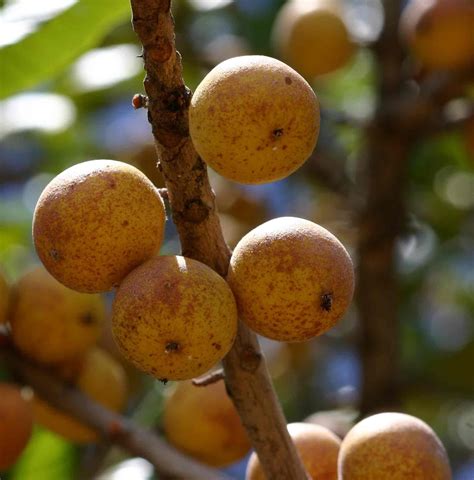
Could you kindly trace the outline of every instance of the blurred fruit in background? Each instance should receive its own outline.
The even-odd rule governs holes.
[[[240,418],[226,391],[224,382],[220,381],[204,386],[194,386],[190,380],[176,384],[168,390],[165,400],[163,418],[163,426],[165,435],[169,442],[182,451],[206,464],[218,467],[226,466],[244,457],[251,447],[247,434],[241,423]]]
[[[280,58],[291,66],[308,79],[337,70],[348,63],[356,47],[352,42],[344,20],[344,3],[337,0],[289,0],[283,5],[276,18],[272,35],[275,49]]]
[[[403,12],[401,19],[400,28],[402,37],[418,61],[426,68],[432,70],[453,70],[460,69],[474,65],[474,39],[473,35],[474,23],[474,5],[471,0],[410,0]]]

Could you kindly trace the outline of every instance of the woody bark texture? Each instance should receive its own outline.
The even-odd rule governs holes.
[[[157,148],[160,169],[165,179],[173,220],[177,227],[181,242],[183,255],[203,262],[223,276],[227,274],[230,252],[224,240],[216,209],[214,195],[209,184],[206,166],[197,154],[189,137],[188,124],[188,108],[191,96],[183,81],[180,57],[175,48],[174,24],[170,9],[170,0],[131,0],[134,30],[143,46],[143,56],[146,73],[144,84],[148,100],[148,115]],[[231,351],[224,360],[226,386],[259,457],[268,478],[275,480],[302,480],[307,478],[304,468],[286,430],[286,422],[271,383],[267,368],[255,334],[240,322],[237,338]]]

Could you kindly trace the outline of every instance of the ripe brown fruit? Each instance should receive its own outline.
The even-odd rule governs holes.
[[[42,266],[38,266],[21,277],[15,286],[12,301],[10,320],[12,340],[18,349],[31,359],[44,364],[57,364],[82,355],[97,341],[100,335],[105,316],[105,305],[100,295],[85,294],[74,291],[66,287],[53,278]]]
[[[335,0],[293,0],[284,4],[277,16],[273,29],[273,41],[276,50],[282,59],[307,78],[311,78],[334,71],[347,64],[354,52],[354,47],[343,19],[341,4]]]
[[[339,480],[448,480],[452,478],[448,459],[444,447],[435,433],[427,424],[415,417],[399,413],[381,413],[364,419],[353,427],[342,442],[338,463]]]
[[[0,383],[0,471],[8,469],[15,463],[27,444],[32,432],[33,418],[30,402],[26,400],[20,388],[14,385],[6,383]]]
[[[235,296],[241,318],[252,329],[262,335],[275,340],[290,342],[304,341],[321,334],[333,327],[344,314],[351,301],[354,288],[354,274],[351,260],[343,245],[332,234],[322,227],[314,223],[303,219],[291,217],[284,217],[274,219],[259,226],[243,237],[234,250],[229,267],[228,282]]]
[[[401,18],[400,29],[402,38],[412,51],[415,57],[427,68],[431,70],[455,70],[464,68],[474,64],[474,3],[470,0],[412,0],[403,11]]]
[[[251,446],[245,430],[242,425],[238,414],[226,391],[224,382],[219,382],[204,386],[196,387],[189,381],[178,383],[165,401],[163,415],[163,426],[166,437],[170,443],[180,450],[202,462],[215,467],[222,467],[230,464],[242,458],[249,450]]]
[[[165,219],[165,212],[163,202],[156,188],[138,169],[125,163],[109,160],[94,160],[75,165],[61,173],[48,184],[40,196],[34,213],[33,226],[33,238],[38,255],[49,272],[59,281],[70,288],[82,292],[93,293],[107,291],[118,285],[131,270],[157,253],[162,243]]]
[[[93,348],[87,354],[84,359],[80,373],[75,382],[76,387],[98,403],[115,412],[120,412],[125,406],[127,395],[127,388],[126,375],[122,366],[108,353],[98,348]],[[74,418],[50,405],[36,394],[33,401],[34,418],[36,422],[62,436],[74,442],[81,443],[95,442],[99,440],[99,434],[92,429],[84,425]]]
[[[302,423],[293,423],[288,425],[288,430],[293,441],[310,478],[314,480],[337,480],[337,460],[340,447],[341,441],[336,435],[326,428],[321,426]],[[246,474],[246,480],[265,480],[266,478],[257,455],[253,452],[248,464]]]
[[[9,299],[10,291],[9,286],[4,276],[2,271],[0,269],[0,325],[7,322],[7,314]]]
[[[311,87],[296,71],[278,60],[263,56],[242,56],[227,60],[219,64],[205,77],[196,90],[192,99],[189,112],[190,133],[196,150],[206,163],[222,176],[235,181],[248,184],[260,184],[285,178],[301,166],[313,151],[319,134],[319,103]]]
[[[117,292],[113,306],[112,329],[115,340],[123,355],[139,369],[160,379],[175,380],[190,379],[207,371],[225,356],[232,346],[237,330],[237,314],[235,300],[230,289],[224,279],[208,267],[200,262],[180,256],[161,256],[150,260],[133,271],[125,278]]]

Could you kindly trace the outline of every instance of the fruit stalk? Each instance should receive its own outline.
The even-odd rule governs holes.
[[[127,419],[101,406],[76,389],[60,381],[48,372],[22,357],[11,348],[4,347],[0,353],[0,360],[6,362],[11,370],[29,385],[54,407],[58,408],[75,417],[83,423],[99,431],[111,443],[119,445],[131,453],[146,459],[151,462],[160,474],[170,475],[174,477],[198,480],[205,478],[211,480],[230,480],[228,476],[187,457],[170,446],[150,431],[139,428]]]
[[[148,100],[148,117],[155,140],[159,161],[158,166],[164,175],[173,217],[180,237],[183,255],[203,262],[223,276],[227,274],[230,252],[224,240],[215,205],[214,195],[209,184],[206,167],[197,154],[189,137],[188,118],[188,108],[191,96],[183,81],[180,57],[175,48],[173,19],[170,10],[170,0],[131,0],[134,29],[143,46],[143,56],[146,73],[144,84]],[[233,348],[224,360],[226,385],[261,461],[268,478],[275,480],[302,480],[307,478],[304,468],[286,429],[286,423],[275,393],[255,334],[240,322],[237,338]]]

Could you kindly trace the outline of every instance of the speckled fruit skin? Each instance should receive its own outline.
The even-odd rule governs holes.
[[[322,227],[310,221],[293,217],[281,217],[264,223],[243,237],[236,247],[232,255],[227,279],[236,299],[240,317],[248,326],[261,335],[276,340],[288,342],[304,341],[323,333],[335,325],[344,314],[352,299],[354,288],[354,275],[352,262],[344,247],[335,236]]]
[[[190,381],[180,382],[165,400],[163,414],[163,426],[167,440],[178,449],[206,464],[216,467],[223,467],[239,460],[249,451],[251,446],[246,432],[241,423],[240,418],[231,400],[227,395],[224,382],[219,382],[202,387],[196,387]]]
[[[10,291],[9,286],[4,276],[2,271],[0,269],[0,325],[7,322],[7,314],[9,299]]]
[[[294,0],[285,3],[276,18],[272,34],[272,39],[276,50],[282,59],[307,78],[311,78],[337,70],[346,64],[351,58],[355,50],[342,16],[341,4],[334,0]]]
[[[113,306],[112,329],[114,338],[122,354],[139,369],[160,379],[175,380],[185,380],[201,375],[223,358],[230,349],[236,336],[237,326],[237,312],[234,298],[225,280],[203,263],[180,256],[161,256],[150,260],[133,271],[125,278],[117,292]]]
[[[415,56],[428,70],[458,70],[474,64],[474,40],[473,36],[474,20],[474,3],[470,0],[411,0],[402,13],[400,27],[401,37],[410,48]]]
[[[24,354],[35,361],[44,364],[57,364],[83,355],[99,338],[105,317],[105,304],[100,295],[79,293],[66,287],[53,278],[42,266],[38,266],[22,276],[14,287],[10,312],[11,335],[14,344]]]
[[[326,428],[321,426],[301,423],[293,423],[286,426],[302,460],[307,472],[312,480],[337,480],[337,460],[340,447],[341,441],[336,435]],[[257,456],[254,452],[250,458],[247,468],[246,475],[246,480],[266,480],[266,477],[262,469]]]
[[[12,384],[4,383],[0,383],[0,472],[6,470],[14,464],[26,446],[31,435],[33,423],[33,417],[30,403],[23,397],[21,389]]]
[[[452,479],[448,458],[442,443],[431,428],[427,424],[415,417],[399,413],[381,413],[364,419],[352,428],[342,442],[338,462],[339,480],[448,480]]]
[[[319,132],[319,103],[309,84],[294,70],[278,60],[263,56],[241,56],[224,61],[215,67],[202,81],[194,93],[189,110],[189,120],[190,132],[194,146],[204,161],[223,177],[245,184],[260,184],[285,178],[303,164],[315,147]]]
[[[49,272],[59,281],[70,288],[81,292],[94,293],[107,291],[118,285],[131,270],[154,255],[160,248],[164,234],[165,212],[163,202],[158,192],[146,176],[133,166],[112,160],[93,160],[78,164],[66,170],[53,179],[46,187],[38,200],[33,219],[33,238],[38,255]]]
[[[80,372],[75,382],[76,387],[96,402],[111,410],[117,412],[122,411],[125,406],[127,395],[127,384],[125,370],[110,354],[98,348],[93,348],[86,355]],[[99,435],[92,429],[84,425],[77,420],[53,407],[36,394],[33,400],[33,414],[36,422],[71,441],[78,443],[87,443],[99,441]]]

